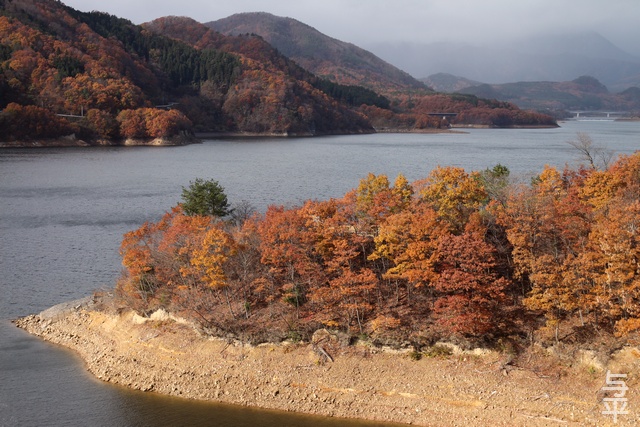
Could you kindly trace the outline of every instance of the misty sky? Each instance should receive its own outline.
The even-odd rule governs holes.
[[[590,30],[598,32],[622,49],[640,56],[640,0],[268,0],[62,0],[66,4],[82,11],[99,10],[129,19],[138,24],[169,15],[188,16],[200,22],[213,21],[236,13],[261,11],[297,19],[332,37],[363,46],[385,41],[415,41],[426,43],[441,41],[464,41],[476,44],[501,38],[516,38],[538,33],[558,33]]]

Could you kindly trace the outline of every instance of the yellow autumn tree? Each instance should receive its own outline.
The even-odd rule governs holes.
[[[446,232],[446,226],[440,222],[436,212],[426,204],[416,201],[405,211],[389,216],[381,226],[378,234],[375,238],[375,251],[368,257],[372,260],[383,258],[389,261],[389,265],[383,276],[389,280],[395,281],[402,280],[416,289],[427,285],[436,278],[434,266],[437,256],[438,238]]]
[[[227,277],[225,271],[225,264],[234,251],[234,246],[230,235],[219,228],[214,226],[205,233],[200,246],[194,249],[190,260],[191,264],[196,270],[203,284],[211,289],[217,289],[224,288],[227,284]]]
[[[481,175],[477,172],[467,173],[464,169],[456,167],[438,167],[429,174],[425,180],[419,182],[419,197],[433,207],[441,218],[450,225],[452,232],[461,233],[470,215],[487,201],[487,194],[482,183]]]

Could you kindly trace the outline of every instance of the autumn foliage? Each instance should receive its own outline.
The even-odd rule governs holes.
[[[435,94],[427,88],[380,94],[356,84],[378,86],[364,75],[344,85],[321,78],[304,69],[255,35],[224,36],[193,20],[175,17],[161,18],[142,27],[107,13],[78,11],[52,0],[16,0],[0,2],[0,110],[13,103],[25,109],[17,116],[33,126],[0,133],[2,141],[19,141],[38,137],[55,138],[72,134],[87,141],[166,137],[186,131],[221,132],[242,132],[285,135],[305,135],[365,133],[381,129],[419,130],[433,128],[446,128],[452,124],[472,124],[500,127],[527,125],[555,125],[550,117],[520,110],[512,104],[480,99],[473,96]],[[67,116],[69,126],[64,127],[61,119],[51,120],[50,115]],[[457,113],[444,120],[433,112]],[[47,114],[32,114],[35,107],[46,110]],[[2,112],[1,125],[11,120]],[[39,133],[28,133],[32,127]],[[163,108],[172,108],[168,115]]]
[[[74,127],[65,119],[57,116],[47,109],[35,106],[24,106],[14,103],[10,103],[0,114],[0,127],[3,131],[5,139],[27,139],[48,138],[64,136],[73,133]]]
[[[157,138],[168,137],[179,134],[181,132],[189,132],[192,126],[191,122],[184,114],[177,110],[164,110],[152,108],[141,108],[133,110],[123,110],[118,114],[117,119],[121,135],[126,138]]]
[[[486,171],[468,173],[457,167],[438,167],[425,179],[411,184],[401,175],[391,184],[386,176],[369,174],[358,187],[339,199],[308,201],[297,207],[270,206],[265,213],[239,222],[210,216],[186,215],[179,205],[157,222],[126,234],[121,249],[126,272],[118,285],[118,294],[136,310],[146,313],[161,307],[192,317],[214,332],[230,333],[254,341],[307,337],[319,327],[337,329],[385,343],[424,345],[438,339],[455,337],[476,342],[499,342],[506,337],[535,337],[561,340],[573,330],[596,330],[626,338],[640,330],[640,279],[638,274],[640,205],[640,154],[622,157],[606,170],[582,167],[560,171],[547,166],[529,185],[494,186],[496,175],[505,178],[507,170],[502,166]]]
[[[530,186],[513,193],[505,209],[500,211],[499,218],[513,247],[514,275],[521,281],[526,282],[529,291],[523,302],[524,306],[545,316],[547,327],[554,330],[557,339],[560,325],[577,317],[581,326],[607,327],[619,335],[625,335],[640,328],[638,281],[638,232],[640,184],[640,154],[636,154],[623,157],[606,170],[600,171],[590,168],[560,171],[547,167]]]

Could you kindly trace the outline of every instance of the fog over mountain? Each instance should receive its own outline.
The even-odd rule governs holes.
[[[443,72],[489,83],[501,83],[522,80],[570,80],[582,75],[593,75],[615,92],[640,83],[638,68],[640,61],[640,8],[637,0],[618,0],[606,2],[599,0],[522,0],[453,0],[447,1],[425,0],[368,1],[354,0],[327,0],[320,2],[309,0],[274,0],[267,2],[256,0],[186,0],[179,2],[168,0],[111,0],[107,2],[96,0],[64,0],[64,3],[81,10],[102,10],[141,24],[166,15],[189,16],[200,22],[211,22],[242,12],[267,12],[277,16],[294,18],[328,36],[366,49],[417,78]]]
[[[365,47],[384,59],[419,78],[423,78],[438,73],[447,73],[486,83],[500,83],[524,81],[562,81],[571,80],[582,75],[589,75],[595,77],[607,86],[611,91],[620,92],[631,86],[640,86],[640,57],[636,56],[624,51],[596,32],[577,33],[534,36],[492,44],[476,45],[468,43],[439,42],[426,44],[415,42],[381,43]]]
[[[84,11],[101,10],[129,19],[136,23],[148,22],[159,17],[172,15],[192,17],[200,22],[214,21],[241,12],[267,12],[279,16],[293,18],[305,23],[332,37],[364,47],[381,42],[407,42],[430,43],[441,42],[492,43],[537,35],[596,31],[622,49],[640,57],[640,10],[637,0],[617,0],[605,2],[601,0],[483,0],[396,0],[392,2],[380,0],[325,0],[321,2],[313,0],[215,0],[185,0],[178,2],[171,0],[109,0],[63,0],[65,4]]]

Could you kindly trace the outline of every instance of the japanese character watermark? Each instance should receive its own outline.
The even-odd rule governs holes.
[[[607,370],[606,377],[606,386],[601,387],[603,391],[611,391],[615,392],[612,396],[603,398],[603,402],[605,406],[605,410],[601,412],[604,415],[612,415],[614,424],[618,422],[618,415],[624,415],[628,414],[627,401],[628,400],[625,395],[628,388],[626,385],[624,380],[619,380],[627,377],[627,374],[614,374]]]

